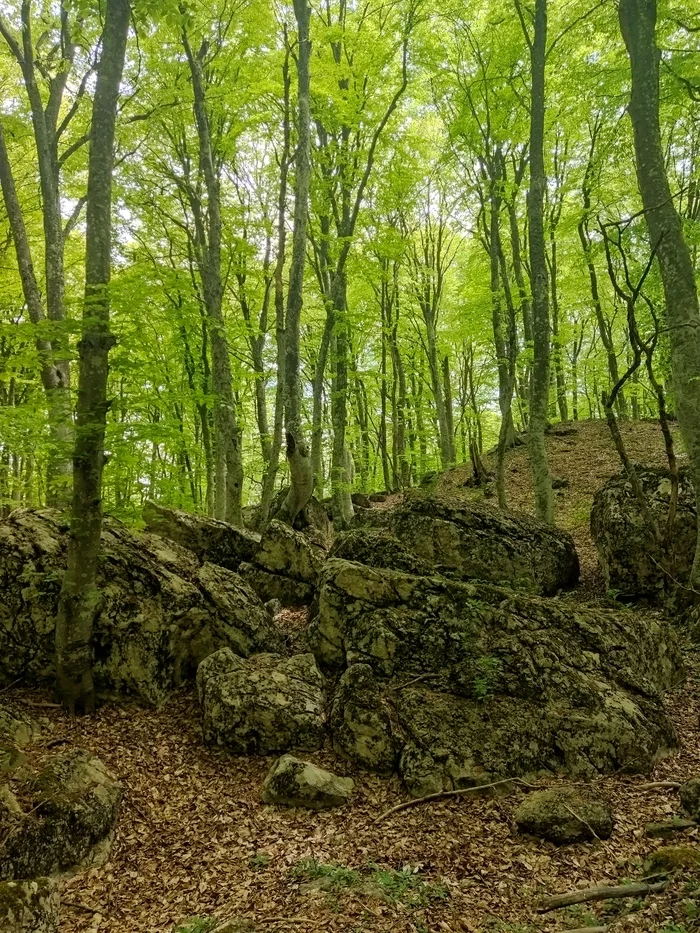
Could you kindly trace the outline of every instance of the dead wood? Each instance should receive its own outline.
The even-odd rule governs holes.
[[[549,897],[544,900],[538,909],[542,913],[586,902],[600,900],[645,896],[663,891],[668,884],[668,879],[654,884],[640,882],[611,887],[607,886],[601,886],[574,891]]]

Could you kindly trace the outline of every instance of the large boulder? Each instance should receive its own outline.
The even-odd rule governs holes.
[[[370,666],[365,664],[354,664],[345,671],[340,680],[333,699],[330,721],[335,750],[363,768],[380,773],[391,773],[395,767],[398,748],[392,729],[389,707],[384,703],[379,683]]]
[[[5,830],[0,841],[0,878],[4,880],[27,879],[71,870],[104,861],[110,846],[117,818],[122,792],[121,784],[110,774],[100,760],[81,750],[72,750],[55,758],[35,777],[20,783],[21,796],[30,806],[22,810],[13,794],[6,789],[0,802],[0,824]]]
[[[301,532],[315,545],[325,550],[331,546],[333,539],[333,528],[328,512],[323,504],[312,496],[306,506],[296,517],[293,524],[294,529]],[[270,510],[270,518],[274,519],[287,498],[289,487],[282,487],[274,498]]]
[[[252,531],[235,527],[227,522],[166,507],[149,500],[143,508],[143,517],[149,531],[194,552],[201,561],[213,563],[235,571],[242,562],[251,560],[260,543],[260,536]]]
[[[326,551],[314,543],[303,533],[280,521],[274,520],[268,524],[252,562],[240,565],[240,573],[264,602],[277,598],[283,605],[292,606],[308,605],[312,601],[320,569],[326,557]]]
[[[337,668],[367,665],[384,688],[383,699],[390,709],[395,739],[402,747],[399,768],[413,792],[487,783],[494,778],[563,770],[582,778],[621,769],[644,771],[677,742],[661,696],[680,678],[681,664],[677,638],[665,623],[624,610],[594,610],[560,600],[548,600],[485,584],[471,584],[434,577],[419,577],[332,558],[325,564],[319,583],[318,611],[309,629],[309,641],[320,663]],[[339,692],[331,720],[339,726],[338,744],[344,744],[345,719],[358,719],[353,710],[345,717],[343,693]]]
[[[319,811],[341,806],[347,803],[352,793],[354,785],[353,779],[340,777],[311,763],[300,760],[290,755],[285,755],[276,761],[265,779],[262,790],[262,798],[265,803],[281,806],[303,808]]]
[[[55,880],[47,878],[19,882],[13,881],[0,883],[0,928],[3,933],[59,933],[59,912],[60,904],[58,886]]]
[[[229,649],[223,649],[210,656],[200,664],[197,676],[198,692],[203,711],[203,732],[206,743],[224,747],[233,753],[242,755],[279,753],[291,750],[313,750],[322,746],[324,734],[324,681],[312,654],[306,654],[286,658],[272,654],[260,654],[246,660],[237,656]]]
[[[97,690],[103,695],[133,696],[154,706],[164,701],[184,680],[194,677],[198,663],[219,647],[229,647],[241,655],[278,649],[282,641],[260,599],[235,573],[210,563],[201,565],[193,553],[153,534],[138,534],[113,519],[104,520],[97,580],[102,598],[93,633],[94,671]],[[18,509],[0,527],[0,589],[4,595],[0,605],[0,681],[46,682],[54,680],[54,630],[68,541],[68,525],[59,512]]]
[[[515,812],[515,823],[522,833],[538,836],[560,845],[575,842],[610,838],[614,825],[613,815],[607,800],[591,788],[563,786],[530,793]]]
[[[416,490],[393,509],[370,509],[355,519],[361,527],[386,529],[399,542],[403,550],[433,568],[432,572],[460,580],[479,580],[548,596],[573,585],[578,581],[579,564],[573,540],[569,534],[523,514],[505,513],[488,505],[467,502],[447,495],[429,494]],[[388,542],[377,541],[377,566],[385,566]],[[374,565],[370,547],[365,546],[364,562]]]
[[[687,471],[681,471],[677,509],[668,553],[662,554],[643,514],[626,471],[614,476],[596,493],[591,513],[591,530],[607,587],[623,599],[643,598],[654,601],[663,599],[672,577],[683,585],[688,583],[692,566],[697,535],[697,515],[694,491]],[[663,531],[667,522],[671,492],[671,482],[668,470],[635,466],[650,510]]]

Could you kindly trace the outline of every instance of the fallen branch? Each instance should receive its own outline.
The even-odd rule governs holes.
[[[636,786],[635,789],[642,790],[661,788],[670,789],[678,789],[683,786],[681,782],[669,781],[660,781]]]
[[[613,887],[603,886],[578,890],[546,898],[538,909],[540,913],[591,901],[643,896],[658,893],[664,890],[669,882],[666,880],[653,884],[638,882]]]
[[[519,778],[508,778],[491,783],[448,791],[444,791],[409,800],[396,805],[383,813],[375,819],[375,825],[381,822],[394,813],[429,802],[461,796],[508,784],[515,784],[532,789],[541,789],[541,786],[530,784]]]
[[[436,674],[422,674],[402,683],[388,687],[387,691],[388,693],[397,692],[406,688],[416,683],[431,680],[439,679],[440,675]]]
[[[608,928],[604,926],[600,926],[592,927],[588,926],[583,928],[577,928],[574,930],[565,930],[561,933],[607,933]]]

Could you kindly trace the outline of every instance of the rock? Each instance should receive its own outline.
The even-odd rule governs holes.
[[[578,558],[570,535],[525,515],[502,512],[490,505],[472,503],[442,494],[429,494],[416,490],[394,509],[373,509],[357,517],[356,524],[388,530],[404,549],[431,567],[431,572],[462,580],[479,580],[548,596],[577,583],[579,572]]]
[[[253,564],[244,563],[239,567],[239,572],[243,580],[258,596],[265,603],[272,601],[278,602],[282,607],[300,607],[310,605],[313,600],[315,592],[315,586],[282,574],[272,573]]]
[[[0,741],[22,747],[37,740],[46,729],[46,722],[43,723],[23,712],[3,704],[0,708]]]
[[[3,880],[32,878],[101,863],[108,853],[117,818],[123,788],[107,770],[100,760],[81,750],[72,750],[57,757],[35,778],[25,782],[24,791],[31,805],[25,813],[18,812],[6,795],[4,812],[13,829],[0,844],[0,876]]]
[[[626,472],[611,478],[595,495],[591,515],[591,530],[607,588],[615,591],[617,598],[663,600],[670,580],[661,565],[673,563],[672,576],[682,584],[687,584],[690,577],[697,534],[697,517],[694,491],[687,471],[681,471],[677,512],[671,538],[673,554],[662,555],[642,514]],[[637,471],[651,511],[663,530],[667,520],[671,489],[670,477],[667,470],[636,466]]]
[[[222,746],[234,753],[243,755],[280,753],[290,750],[314,750],[322,745],[324,734],[324,682],[311,653],[287,658],[272,654],[260,654],[244,660],[228,649],[222,649],[209,657],[200,665],[197,677],[198,692],[204,715],[203,732],[206,743]]]
[[[335,557],[380,568],[392,569],[407,573],[427,576],[436,574],[435,568],[429,562],[418,557],[407,549],[391,531],[382,528],[362,527],[342,533],[336,538],[328,556]]]
[[[313,496],[305,508],[296,518],[294,522],[294,530],[302,532],[307,539],[316,546],[326,550],[331,546],[333,539],[333,528],[326,507]],[[284,487],[276,494],[270,509],[270,516],[274,519],[285,500],[290,487]]]
[[[339,777],[308,762],[302,761],[290,755],[284,755],[276,761],[265,779],[262,790],[262,798],[265,803],[291,807],[298,807],[314,810],[323,810],[341,806],[348,802],[354,787],[352,779]]]
[[[700,849],[692,846],[663,846],[652,853],[646,861],[644,867],[646,872],[650,874],[664,872],[672,873],[677,872],[692,872],[697,873],[700,868]]]
[[[0,929],[5,933],[59,933],[59,911],[60,903],[57,883],[48,877],[19,882],[13,881],[0,883]]]
[[[132,696],[147,704],[160,705],[184,680],[194,677],[198,663],[216,648],[229,647],[241,655],[278,649],[282,641],[261,601],[236,573],[210,563],[201,565],[192,552],[152,534],[138,534],[113,519],[104,520],[97,580],[103,602],[94,626],[94,672],[97,691],[104,696]],[[68,525],[57,511],[17,509],[0,526],[0,589],[4,593],[0,608],[0,681],[54,682],[54,629],[62,578],[65,571]]]
[[[595,839],[606,839],[610,837],[615,823],[608,802],[590,789],[574,787],[555,787],[546,790],[530,793],[516,811],[515,820],[520,832],[541,837],[557,844],[564,844]]]
[[[589,778],[618,770],[649,771],[658,758],[676,745],[675,733],[661,697],[683,674],[677,635],[662,621],[626,610],[601,610],[535,597],[486,584],[471,584],[434,577],[419,577],[332,558],[326,562],[320,577],[316,613],[309,627],[308,641],[320,664],[338,669],[369,666],[382,691],[398,750],[403,747],[399,768],[413,792],[484,784],[501,777],[524,776],[544,770]],[[341,737],[346,724],[362,723],[355,691],[339,691],[333,704],[332,727],[339,750],[354,748],[355,736]],[[375,731],[381,735],[387,721],[383,719]]]
[[[143,517],[149,531],[171,541],[195,553],[200,561],[213,563],[235,571],[242,562],[251,560],[260,543],[260,536],[253,532],[236,527],[226,522],[204,516],[165,507],[150,500],[143,507]]]
[[[700,778],[693,778],[682,785],[679,791],[680,801],[684,811],[691,817],[696,820],[700,820]]]
[[[302,606],[312,603],[319,571],[326,556],[326,551],[312,542],[305,534],[280,521],[273,520],[268,524],[252,563],[243,563],[239,569],[241,574],[264,602],[275,599],[287,606]]]
[[[354,664],[347,669],[341,678],[333,700],[330,721],[334,748],[339,753],[368,770],[380,773],[392,773],[397,757],[397,743],[392,734],[390,715],[382,700],[379,684],[369,666],[365,664]]]

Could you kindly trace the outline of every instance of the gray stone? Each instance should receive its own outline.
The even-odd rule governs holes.
[[[700,821],[700,778],[693,778],[682,785],[679,792],[681,805],[686,813],[694,819]]]
[[[10,829],[0,844],[0,876],[3,880],[26,879],[68,871],[102,862],[108,853],[117,819],[123,788],[107,770],[100,760],[81,750],[72,750],[57,757],[35,778],[24,783],[24,794],[32,805],[24,814],[6,794],[0,811],[3,815],[1,819]]]
[[[323,810],[341,806],[348,802],[354,787],[353,779],[340,777],[311,763],[300,760],[290,755],[284,755],[276,761],[265,779],[262,790],[262,798],[265,803],[291,807],[297,807],[315,810]]]
[[[58,887],[54,880],[47,878],[39,878],[35,880],[0,882],[0,930],[4,933],[59,933],[59,909],[60,905]]]
[[[349,667],[341,677],[332,704],[330,721],[334,748],[339,753],[368,770],[383,773],[391,773],[396,763],[398,744],[393,735],[389,712],[382,699],[380,688],[370,666],[363,664],[354,664]]]
[[[243,580],[258,596],[265,603],[276,600],[281,606],[292,607],[300,607],[312,604],[315,592],[314,586],[286,575],[270,572],[254,564],[245,563],[240,565],[239,572]]]
[[[642,512],[626,471],[614,476],[595,494],[591,515],[591,531],[607,587],[623,600],[642,598],[653,601],[663,601],[673,577],[685,586],[689,582],[697,534],[697,516],[694,492],[688,471],[681,471],[677,509],[671,539],[671,552],[662,554]],[[668,471],[638,465],[636,469],[650,509],[662,530],[666,526],[671,492],[671,483]]]
[[[591,789],[572,787],[555,787],[546,790],[530,793],[516,811],[515,820],[520,832],[538,836],[559,844],[610,838],[614,825],[613,815],[607,801]]]
[[[314,586],[326,555],[325,551],[315,545],[302,533],[282,522],[273,520],[269,524],[262,536],[259,548],[254,557],[254,564],[272,573],[281,574]]]
[[[104,696],[132,696],[148,704],[159,705],[184,681],[194,677],[198,663],[216,648],[229,647],[242,655],[279,649],[282,641],[261,601],[236,573],[210,563],[201,565],[193,553],[155,535],[137,533],[109,517],[103,526],[97,584],[103,600],[94,628],[94,672],[97,691]],[[62,579],[66,564],[68,525],[58,511],[17,509],[0,526],[0,589],[4,593],[0,608],[0,683],[21,679],[30,683],[54,682],[54,630]]]
[[[322,746],[324,734],[324,682],[312,654],[298,655],[288,658],[270,654],[257,655],[245,660],[224,649],[208,657],[200,666],[197,677],[198,692],[203,710],[203,735],[208,744],[223,746],[233,753],[242,755],[279,753],[291,750],[313,750]]]

